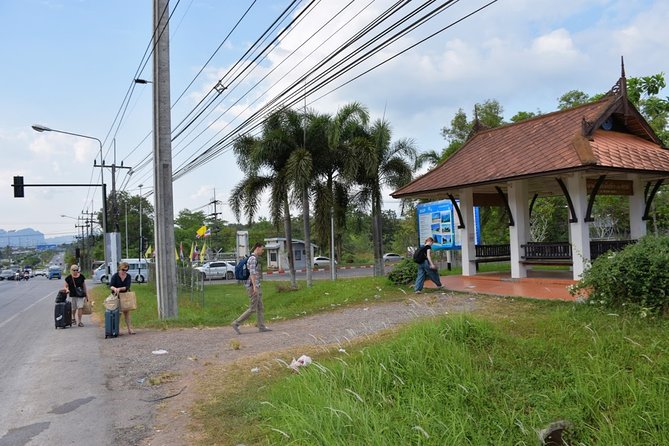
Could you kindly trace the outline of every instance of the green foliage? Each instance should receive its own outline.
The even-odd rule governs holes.
[[[418,269],[418,264],[413,261],[413,259],[403,259],[394,266],[392,270],[388,275],[388,279],[393,283],[397,285],[405,285],[414,283],[417,277]]]
[[[584,274],[582,280],[569,291],[573,294],[578,295],[584,293],[589,294],[589,302],[621,310],[627,308],[644,317],[648,315],[666,314],[669,310],[669,244],[669,237],[660,237],[646,236],[637,243],[629,246],[619,252],[614,252],[598,257]]]
[[[588,94],[578,90],[570,90],[558,98],[558,110],[564,110],[576,107],[587,103],[593,100]]]
[[[517,112],[510,120],[511,122],[515,123],[529,119],[538,116],[542,114],[540,110],[537,110],[537,112],[533,112],[521,111]]]
[[[664,345],[669,341],[666,323],[643,324],[638,321],[609,316],[586,306],[575,308],[564,304],[556,306],[535,303],[515,313],[486,320],[470,316],[456,316],[412,324],[389,340],[371,345],[347,347],[345,352],[335,352],[294,374],[273,379],[264,387],[262,382],[251,382],[247,405],[253,426],[264,430],[263,436],[268,444],[321,445],[387,445],[404,444],[427,445],[538,445],[537,432],[554,420],[567,419],[574,425],[568,435],[569,444],[668,444],[669,425],[664,423],[669,362]],[[238,429],[234,443],[248,443],[248,425]],[[210,404],[227,406],[229,398],[219,395]],[[261,395],[253,390],[263,387]]]

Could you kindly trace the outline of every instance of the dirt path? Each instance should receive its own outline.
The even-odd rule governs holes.
[[[404,301],[371,303],[287,321],[267,322],[273,332],[259,333],[254,326],[241,326],[242,335],[236,335],[231,327],[155,331],[141,329],[136,336],[125,335],[104,344],[105,357],[109,364],[108,387],[127,401],[126,419],[116,429],[115,445],[170,446],[190,445],[191,434],[188,429],[189,413],[192,404],[199,396],[192,382],[205,365],[229,363],[269,352],[276,352],[295,347],[325,345],[341,343],[342,345],[370,334],[387,329],[420,317],[472,311],[481,305],[481,300],[475,296],[449,293],[431,293],[420,295],[408,295]],[[235,350],[230,344],[233,339],[239,340],[240,348]],[[166,354],[153,354],[158,350],[166,350]],[[288,361],[292,358],[281,358]]]

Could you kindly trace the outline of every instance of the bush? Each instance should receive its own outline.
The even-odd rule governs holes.
[[[388,277],[391,282],[397,285],[404,285],[412,283],[416,280],[418,272],[418,264],[413,261],[413,259],[403,259],[395,265],[391,272],[389,273]]]
[[[584,272],[583,279],[570,289],[571,295],[588,294],[590,303],[597,303],[613,308],[621,308],[626,307],[638,312],[642,316],[653,314],[665,314],[669,313],[669,245],[669,236],[658,237],[646,236],[637,243],[628,246],[620,252],[611,252],[596,259],[588,270]]]

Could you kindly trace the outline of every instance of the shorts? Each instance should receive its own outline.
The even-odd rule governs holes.
[[[71,301],[72,309],[80,309],[84,307],[84,303],[85,297],[74,297],[70,296]]]

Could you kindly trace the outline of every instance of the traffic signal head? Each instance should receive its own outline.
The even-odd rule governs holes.
[[[14,195],[15,198],[23,198],[24,196],[24,180],[23,176],[14,176],[13,179]]]

